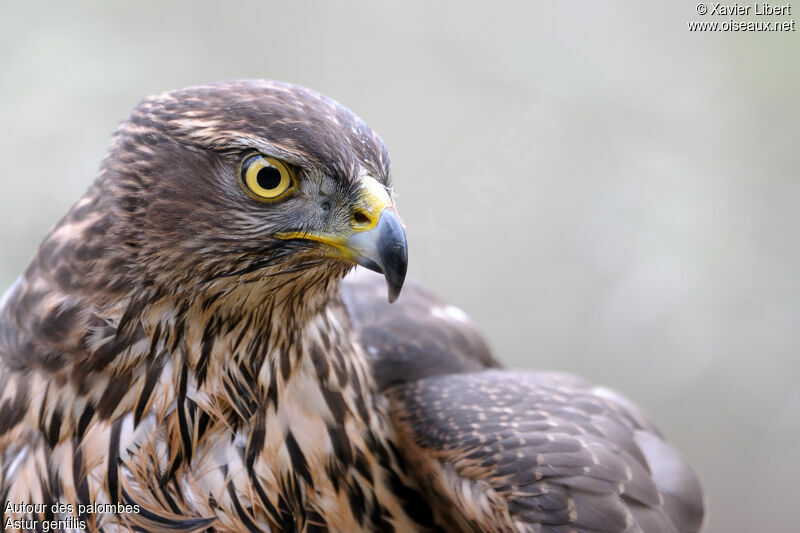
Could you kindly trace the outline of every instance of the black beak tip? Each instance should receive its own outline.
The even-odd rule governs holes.
[[[400,292],[401,292],[401,288],[400,288],[389,286],[388,299],[388,301],[390,304],[395,302],[399,296]]]
[[[395,302],[399,296],[403,286],[407,271],[408,260],[406,236],[404,231],[395,217],[390,217],[382,229],[379,248],[381,270],[387,282],[389,304]]]
[[[391,267],[388,264],[384,274],[387,284],[388,292],[388,299],[389,303],[394,303],[400,295],[406,275],[407,265],[407,257],[399,261],[389,263]],[[405,251],[405,246],[403,246],[404,251],[403,255],[406,256]]]

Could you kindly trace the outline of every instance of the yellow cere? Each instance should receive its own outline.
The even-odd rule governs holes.
[[[391,198],[386,188],[377,180],[370,176],[364,176],[361,180],[361,185],[362,189],[359,199],[354,207],[351,217],[351,226],[357,231],[363,231],[371,229],[376,226],[383,211],[386,207],[392,206]]]
[[[385,187],[373,177],[364,175],[361,179],[361,193],[353,208],[350,219],[350,223],[354,233],[367,231],[373,229],[377,224],[384,209],[393,206],[390,195]],[[341,235],[318,233],[287,232],[276,234],[276,237],[284,240],[301,239],[316,241],[329,245],[333,250],[335,256],[350,258],[352,253],[347,246],[346,240],[349,235]]]
[[[250,196],[258,200],[264,201],[277,200],[295,187],[294,176],[286,164],[276,159],[258,154],[250,157],[243,162],[240,171],[240,175],[243,187]]]

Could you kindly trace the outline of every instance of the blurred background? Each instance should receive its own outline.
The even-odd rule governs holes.
[[[350,107],[381,134],[391,151],[399,208],[409,227],[411,274],[474,317],[502,361],[515,367],[569,370],[620,390],[643,406],[701,475],[710,507],[707,532],[798,532],[800,416],[800,176],[800,33],[689,32],[686,21],[727,21],[733,17],[698,16],[695,2],[518,2],[514,3],[416,2],[150,2],[120,2],[2,2],[0,28],[0,293],[25,268],[40,239],[91,183],[115,127],[144,95],[207,81],[253,77],[281,79],[311,86]]]

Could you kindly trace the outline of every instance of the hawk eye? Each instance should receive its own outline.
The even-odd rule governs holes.
[[[277,200],[295,187],[294,177],[289,167],[284,163],[276,159],[259,154],[248,156],[244,161],[240,168],[241,183],[245,191],[256,200]]]

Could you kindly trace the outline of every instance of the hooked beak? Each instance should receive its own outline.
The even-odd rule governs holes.
[[[351,260],[364,267],[384,275],[388,289],[388,299],[390,303],[394,302],[400,294],[407,271],[407,244],[405,232],[401,221],[393,207],[387,207],[382,211],[374,228],[364,231],[355,233],[346,239],[346,246],[351,255]]]
[[[303,239],[316,241],[329,245],[331,256],[347,260],[384,275],[388,289],[388,299],[390,303],[394,302],[400,294],[406,275],[408,258],[407,253],[407,244],[404,224],[396,211],[389,195],[384,186],[370,176],[366,176],[361,179],[362,187],[358,198],[351,210],[349,230],[346,235],[295,232],[278,234],[277,237],[283,239]]]

